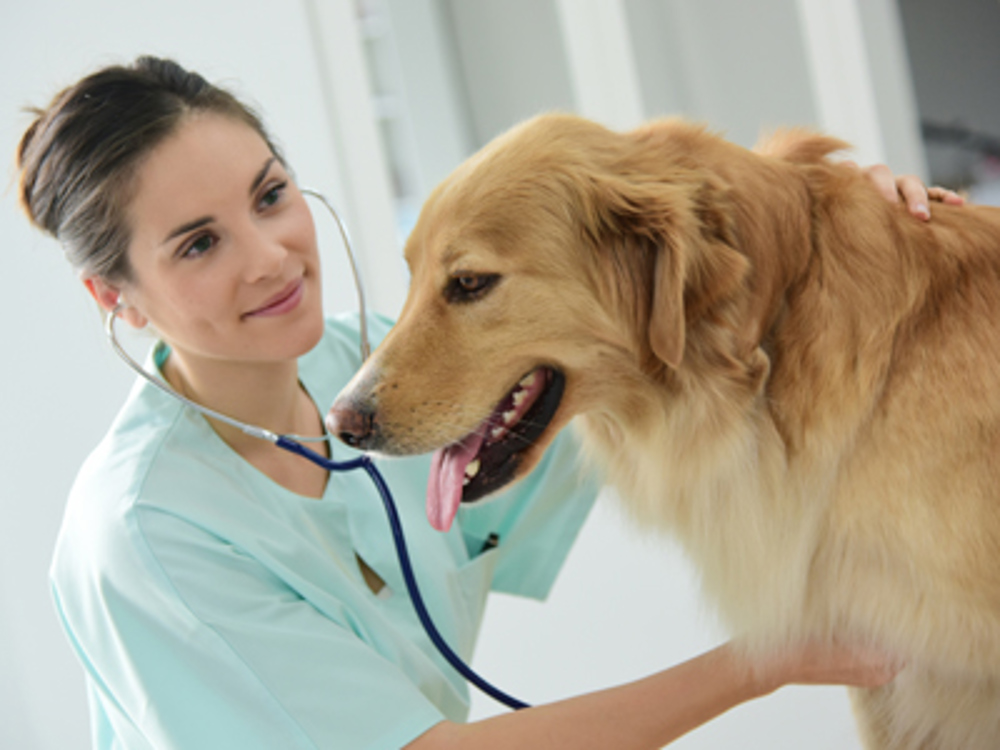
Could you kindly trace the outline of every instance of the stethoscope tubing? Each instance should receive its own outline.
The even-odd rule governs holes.
[[[428,611],[415,576],[399,514],[387,482],[370,457],[366,455],[340,462],[329,459],[285,436],[278,435],[275,441],[277,446],[299,455],[331,472],[344,472],[361,468],[367,473],[378,491],[387,515],[401,571],[412,603],[425,632],[436,648],[451,666],[469,682],[486,694],[512,709],[519,710],[531,706],[499,689],[480,676],[466,664],[464,660],[454,652],[440,633]]]

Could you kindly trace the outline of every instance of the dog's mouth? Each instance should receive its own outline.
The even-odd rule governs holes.
[[[477,429],[460,441],[437,451],[433,457],[427,493],[427,516],[432,526],[440,531],[448,531],[461,502],[473,502],[496,491],[515,479],[518,469],[528,452],[543,435],[557,412],[565,386],[565,376],[555,368],[542,366],[522,378],[497,405],[492,413]]]

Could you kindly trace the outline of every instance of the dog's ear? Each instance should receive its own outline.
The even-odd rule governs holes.
[[[658,359],[676,371],[682,362],[686,341],[686,330],[687,326],[684,301],[684,291],[686,274],[684,252],[680,246],[670,247],[665,244],[659,248],[655,259],[653,279],[653,292],[648,334],[650,347]]]
[[[627,179],[614,179],[613,222],[616,235],[634,238],[633,246],[640,244],[652,249],[651,264],[645,272],[651,274],[651,297],[648,322],[648,342],[654,356],[672,369],[679,369],[684,357],[688,327],[702,318],[722,300],[734,294],[742,285],[749,269],[749,261],[737,248],[738,243],[734,217],[726,186],[712,175],[698,170],[686,170],[673,175],[670,182]]]

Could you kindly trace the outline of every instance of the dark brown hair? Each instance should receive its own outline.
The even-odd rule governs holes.
[[[33,224],[60,240],[71,263],[79,270],[115,282],[133,280],[127,252],[131,237],[125,214],[137,170],[143,158],[175,131],[186,116],[198,112],[209,112],[231,117],[252,127],[265,141],[276,156],[281,157],[256,113],[228,92],[170,60],[144,56],[127,66],[115,65],[98,70],[58,94],[46,110],[32,110],[36,117],[23,135],[17,151],[21,203]]]

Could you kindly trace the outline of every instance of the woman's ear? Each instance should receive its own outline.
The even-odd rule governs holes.
[[[98,276],[84,276],[82,280],[86,288],[101,308],[105,310],[110,314],[117,312],[119,316],[132,326],[138,329],[144,328],[148,322],[145,316],[135,308],[127,303],[119,287]]]

